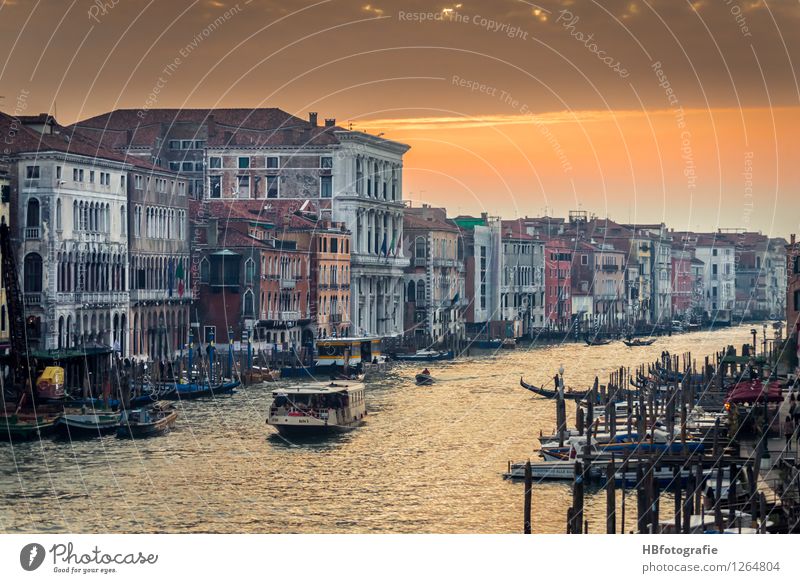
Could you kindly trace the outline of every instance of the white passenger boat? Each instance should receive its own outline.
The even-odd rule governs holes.
[[[355,428],[362,423],[367,413],[365,404],[363,383],[343,380],[322,383],[312,383],[275,390],[272,394],[273,400],[270,406],[267,424],[271,425],[284,435],[309,435],[341,432]]]

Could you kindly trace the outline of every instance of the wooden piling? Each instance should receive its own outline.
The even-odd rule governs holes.
[[[531,534],[532,531],[531,526],[532,492],[532,472],[530,459],[526,461],[525,468],[525,482],[524,505],[524,534]]]
[[[606,512],[607,516],[606,524],[607,534],[616,534],[616,494],[615,471],[615,463],[613,458],[607,465],[606,470],[606,495],[607,508]]]

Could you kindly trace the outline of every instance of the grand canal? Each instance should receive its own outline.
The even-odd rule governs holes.
[[[417,366],[399,365],[388,379],[367,385],[368,422],[358,430],[330,439],[308,443],[289,443],[264,424],[270,391],[277,385],[258,385],[241,389],[236,395],[209,400],[179,403],[180,415],[175,431],[165,437],[127,442],[113,436],[71,443],[50,438],[22,444],[0,443],[0,532],[215,532],[270,533],[297,532],[521,533],[523,487],[502,479],[508,461],[532,457],[538,431],[554,429],[554,404],[519,387],[519,376],[542,385],[564,364],[566,384],[577,388],[589,385],[597,373],[603,382],[610,370],[654,360],[665,349],[675,354],[690,350],[699,360],[730,343],[738,347],[751,340],[750,325],[661,338],[652,347],[628,348],[619,342],[595,348],[577,344],[538,344],[445,363],[433,363],[432,372],[440,381],[432,387],[415,387],[413,379]],[[569,483],[545,483],[535,486],[533,498],[533,532],[563,532],[571,494]],[[592,532],[604,530],[605,493],[588,495],[587,514]]]

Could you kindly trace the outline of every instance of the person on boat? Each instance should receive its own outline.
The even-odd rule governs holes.
[[[428,368],[425,368],[422,372],[421,374],[426,375],[430,375],[430,372]]]

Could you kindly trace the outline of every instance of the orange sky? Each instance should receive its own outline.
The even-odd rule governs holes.
[[[54,113],[65,125],[115,108],[168,107],[279,107],[304,118],[309,110],[412,145],[406,159],[405,196],[447,206],[452,213],[489,211],[510,216],[549,212],[561,215],[577,207],[621,220],[666,221],[678,228],[746,227],[781,236],[800,230],[800,155],[796,143],[800,106],[800,83],[794,67],[800,62],[800,6],[796,0],[468,0],[453,2],[410,0],[126,0],[116,3],[4,0],[0,2],[0,92],[3,110],[11,114]],[[694,187],[689,189],[686,161],[681,158],[681,132],[688,129]],[[752,194],[742,175],[749,151],[752,155]],[[674,108],[684,107],[686,128],[677,127]],[[181,63],[164,78],[164,68],[177,59]]]

